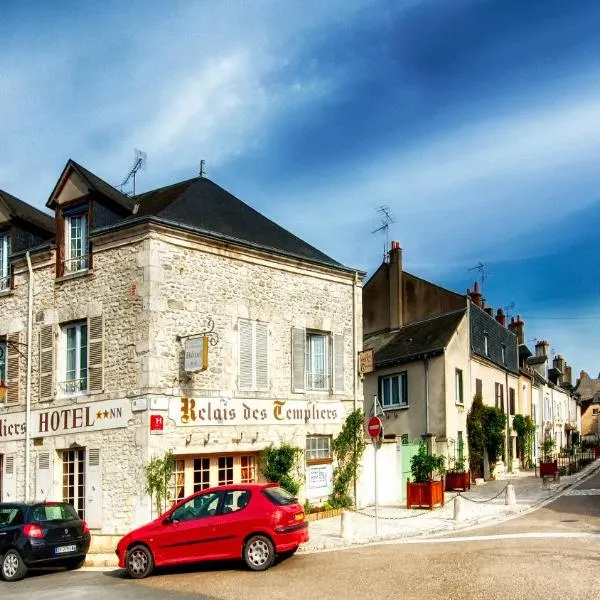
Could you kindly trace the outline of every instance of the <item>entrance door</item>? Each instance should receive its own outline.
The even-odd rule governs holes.
[[[63,451],[63,501],[72,505],[78,513],[81,519],[85,521],[85,485],[86,481],[85,466],[85,448],[77,448]]]
[[[403,440],[401,446],[401,491],[400,497],[402,502],[406,502],[406,487],[407,481],[411,476],[411,461],[412,457],[419,453],[420,442],[415,442],[411,443]]]

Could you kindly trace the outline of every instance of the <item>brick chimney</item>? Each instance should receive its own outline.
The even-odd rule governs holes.
[[[403,325],[403,317],[402,294],[403,287],[402,276],[403,271],[402,250],[400,243],[392,240],[389,255],[389,303],[390,329],[397,329]]]
[[[524,344],[524,323],[521,319],[520,315],[517,315],[516,322],[514,318],[515,317],[511,317],[511,321],[508,326],[509,330],[513,332],[517,336],[517,340],[519,345]]]
[[[492,317],[494,316],[494,312],[492,307],[487,307],[484,309],[486,313]]]
[[[479,286],[477,281],[475,281],[474,284],[473,292],[470,292],[469,288],[468,290],[467,288],[467,295],[469,295],[471,299],[476,305],[481,307],[482,305],[482,295],[479,291]]]
[[[562,373],[564,373],[565,363],[564,358],[560,355],[556,355],[553,360],[553,367],[558,370]]]
[[[565,363],[563,381],[565,384],[572,385],[572,368]]]
[[[549,343],[545,340],[540,340],[536,343],[535,347],[536,353],[536,357],[548,357],[549,345]]]
[[[502,308],[498,308],[497,311],[496,317],[496,321],[505,327],[506,325],[506,318]]]

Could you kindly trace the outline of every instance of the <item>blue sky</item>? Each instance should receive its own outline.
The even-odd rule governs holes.
[[[42,208],[69,156],[115,185],[127,174],[136,147],[148,153],[147,169],[138,177],[138,191],[197,175],[200,159],[207,160],[207,176],[344,264],[373,272],[383,257],[383,235],[370,233],[378,227],[377,206],[388,205],[395,219],[388,238],[402,242],[406,269],[461,292],[472,285],[480,260],[485,266],[485,295],[492,306],[511,306],[526,319],[526,339],[544,338],[572,364],[575,375],[582,368],[595,376],[600,370],[600,38],[600,3],[586,0],[343,0],[287,2],[273,0],[194,2],[23,2],[3,0],[0,15],[0,188]]]

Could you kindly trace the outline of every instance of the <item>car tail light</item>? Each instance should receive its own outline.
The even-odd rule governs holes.
[[[30,538],[39,539],[43,538],[44,536],[43,532],[40,526],[36,524],[28,524],[24,526],[23,532],[25,536]]]
[[[84,534],[87,533],[89,533],[89,527],[86,521],[82,521],[82,529]]]

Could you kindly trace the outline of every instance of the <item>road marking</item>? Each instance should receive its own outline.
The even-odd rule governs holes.
[[[595,496],[600,495],[600,489],[572,489],[564,493],[567,496]]]
[[[511,539],[536,539],[559,538],[566,538],[593,539],[600,540],[600,534],[580,532],[529,532],[525,533],[500,534],[477,536],[469,536],[445,538],[409,539],[410,540],[395,541],[396,544],[415,544],[438,543],[449,543],[479,541],[493,541]]]

